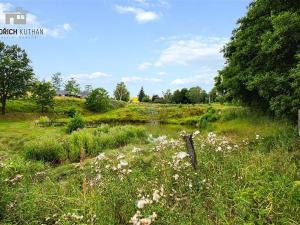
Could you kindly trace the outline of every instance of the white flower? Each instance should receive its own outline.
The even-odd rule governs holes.
[[[155,190],[153,194],[153,201],[158,202],[161,196],[159,194],[159,190]]]
[[[137,208],[141,209],[144,208],[145,205],[150,204],[151,204],[151,200],[143,198],[137,202]]]
[[[179,176],[180,175],[176,174],[172,177],[176,180],[178,180]]]
[[[198,130],[194,132],[193,135],[194,137],[198,135],[199,133],[200,135],[200,131]]]
[[[121,154],[117,156],[117,160],[119,160],[125,158],[125,155],[123,154]]]
[[[101,160],[105,159],[105,153],[100,153],[96,158],[97,160]]]
[[[260,135],[256,134],[256,139],[258,140],[260,137]]]
[[[185,157],[189,156],[189,154],[185,152],[178,152],[176,156],[176,157],[180,159],[184,159]]]

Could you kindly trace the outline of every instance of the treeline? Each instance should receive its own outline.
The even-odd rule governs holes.
[[[221,93],[227,101],[235,101],[268,111],[277,116],[282,116],[286,118],[295,118],[300,107],[300,4],[299,0],[256,0],[251,3],[246,16],[238,20],[238,27],[234,30],[230,41],[224,48],[224,56],[227,62],[225,67],[216,78],[216,87],[219,93]]]
[[[164,104],[168,103],[177,104],[201,104],[215,102],[219,102],[223,103],[224,99],[222,96],[218,95],[217,91],[214,87],[211,92],[208,93],[204,90],[197,86],[196,87],[192,87],[188,89],[186,88],[179,89],[173,92],[169,89],[165,92],[162,93],[162,96],[156,95],[154,95],[151,97],[145,93],[143,87],[141,87],[141,89],[138,95],[138,98],[139,102],[145,102],[160,103]]]

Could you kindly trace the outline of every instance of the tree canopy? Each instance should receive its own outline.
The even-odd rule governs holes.
[[[86,105],[89,110],[97,112],[103,112],[108,110],[110,106],[110,103],[108,93],[105,89],[101,88],[99,88],[92,90],[92,91],[86,98]]]
[[[122,83],[118,83],[114,92],[114,96],[116,100],[120,100],[123,101],[128,102],[130,98],[130,94],[124,82],[120,82]]]
[[[30,65],[30,61],[25,51],[16,45],[11,45],[13,46],[6,45],[2,42],[0,42],[0,96],[2,107],[2,114],[5,114],[6,110],[6,103],[7,99],[18,97],[25,95],[29,89],[34,79],[34,74],[31,66]]]
[[[246,104],[268,110],[279,116],[286,115],[284,116],[295,117],[297,109],[300,108],[300,104],[299,91],[300,87],[299,80],[299,65],[300,61],[297,55],[300,51],[300,5],[299,1],[291,0],[256,0],[251,3],[248,9],[247,15],[238,21],[238,27],[234,30],[230,42],[224,47],[224,54],[227,63],[216,79],[216,86],[219,92],[225,95],[228,100],[236,100]]]
[[[70,78],[72,79],[68,80],[65,86],[65,91],[67,91],[69,95],[76,95],[80,93],[80,87],[76,80],[74,78]]]
[[[36,102],[37,104],[41,106],[41,108],[42,114],[47,108],[52,107],[53,107],[54,103],[54,98],[56,94],[55,88],[52,86],[51,82],[47,82],[43,81],[42,82],[38,81],[34,83],[32,90],[32,97]]]

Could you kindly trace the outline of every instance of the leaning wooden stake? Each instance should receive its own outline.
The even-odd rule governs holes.
[[[185,140],[187,150],[190,158],[191,163],[194,169],[196,169],[197,163],[197,159],[195,150],[194,145],[193,139],[192,138],[192,134],[186,134],[182,135],[184,142]]]
[[[299,137],[300,135],[300,109],[298,109],[298,125]]]

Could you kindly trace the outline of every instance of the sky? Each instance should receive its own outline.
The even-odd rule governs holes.
[[[15,38],[0,36],[0,40],[7,44],[17,44],[27,52],[36,76],[40,79],[50,80],[52,74],[58,72],[62,73],[64,82],[73,77],[79,82],[83,89],[86,84],[91,84],[93,88],[102,87],[112,94],[116,84],[122,81],[126,84],[132,96],[136,96],[142,85],[147,95],[160,94],[168,89],[174,90],[186,87],[200,86],[208,92],[213,86],[214,78],[219,70],[223,68],[225,61],[220,51],[229,39],[238,19],[244,15],[251,0],[13,0],[0,2],[0,27],[6,27],[4,11],[12,11],[21,6],[27,13],[27,25],[18,25],[33,28],[42,28],[46,31],[42,37]]]

